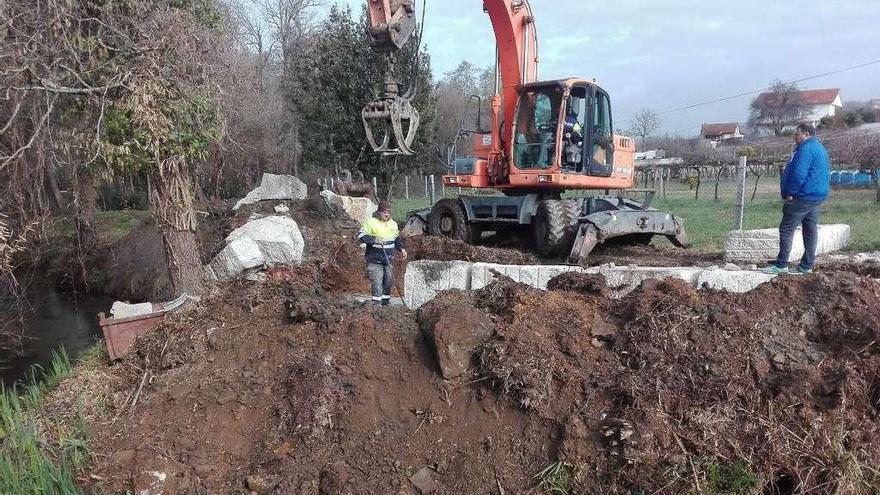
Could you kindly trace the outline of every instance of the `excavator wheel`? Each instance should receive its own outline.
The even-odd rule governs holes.
[[[541,257],[558,257],[568,253],[574,240],[577,231],[578,219],[580,217],[582,200],[542,200],[538,204],[534,220],[534,231],[535,249]]]
[[[481,234],[481,230],[478,226],[469,224],[464,207],[459,200],[450,198],[438,200],[434,205],[431,210],[428,223],[428,231],[430,235],[439,236],[462,241],[468,243],[473,243],[477,241]]]

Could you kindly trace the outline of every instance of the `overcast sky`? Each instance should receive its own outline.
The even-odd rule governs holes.
[[[835,0],[820,2],[781,0],[737,0],[729,2],[686,0],[531,0],[540,42],[539,80],[572,76],[594,78],[611,94],[616,126],[621,129],[634,111],[645,106],[663,113],[665,132],[684,135],[698,134],[702,122],[746,121],[750,96],[684,111],[664,113],[672,109],[768,86],[773,79],[793,80],[880,59],[880,0]],[[480,0],[427,0],[425,43],[431,55],[436,78],[465,60],[484,67],[493,64],[494,36]],[[844,101],[880,98],[880,63],[870,66],[800,83],[800,88],[841,88]],[[357,16],[366,0],[345,0]],[[416,0],[420,12],[423,0]]]

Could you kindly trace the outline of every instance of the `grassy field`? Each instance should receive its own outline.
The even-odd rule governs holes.
[[[695,193],[680,184],[671,185],[665,199],[656,197],[653,206],[683,218],[694,249],[702,251],[721,251],[727,233],[735,227],[735,185],[724,182],[719,189],[719,201],[714,200],[714,185],[704,183],[699,199],[695,199]],[[865,251],[880,250],[880,203],[875,202],[876,192],[871,190],[835,190],[823,206],[820,222],[825,224],[838,223],[850,224],[852,231],[852,240],[849,251]],[[754,201],[749,201],[752,190],[747,195],[744,229],[776,228],[781,218],[782,203],[776,190],[775,181],[768,181],[759,189]],[[408,211],[429,206],[429,198],[416,198],[394,200],[393,217],[399,221],[404,222]],[[448,189],[447,196],[451,197],[458,193],[457,189]]]

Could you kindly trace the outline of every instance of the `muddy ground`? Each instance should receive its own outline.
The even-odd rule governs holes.
[[[70,417],[72,407],[86,411],[93,461],[79,479],[92,492],[336,494],[344,493],[439,494],[599,493],[616,494],[796,494],[878,494],[880,475],[880,284],[868,277],[837,269],[804,277],[784,276],[745,294],[699,291],[679,281],[648,281],[621,301],[610,298],[604,280],[595,275],[562,274],[543,292],[503,279],[475,293],[445,292],[416,312],[400,307],[377,309],[356,304],[350,294],[367,290],[352,221],[331,217],[313,203],[289,204],[309,246],[303,266],[271,269],[266,283],[235,280],[139,340],[125,360],[105,366],[87,380],[75,374],[46,405],[46,417]],[[410,240],[411,259],[457,259],[509,263],[534,262],[523,252],[418,238]],[[254,211],[219,216],[212,239],[220,240]],[[620,256],[657,253],[654,247],[621,250]]]
[[[554,280],[548,293],[503,280],[474,293],[446,292],[417,312],[402,308],[368,309],[350,300],[346,281],[330,282],[318,263],[301,267],[273,271],[267,283],[234,282],[141,340],[126,359],[105,369],[107,405],[92,417],[94,463],[80,478],[84,485],[97,492],[161,489],[163,493],[266,493],[289,494],[384,493],[552,493],[553,487],[572,493],[793,493],[876,494],[880,481],[876,469],[880,456],[880,283],[848,273],[782,277],[747,294],[696,292],[684,283],[650,281],[622,300],[612,300],[597,277],[568,274]]]

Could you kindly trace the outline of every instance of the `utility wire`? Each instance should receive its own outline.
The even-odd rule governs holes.
[[[660,112],[661,115],[682,111],[716,103],[735,99],[757,93],[764,92],[768,88],[761,88],[752,90],[729,96],[675,108]],[[794,84],[815,79],[862,68],[869,66],[880,64],[880,59],[876,59],[868,62],[818,74],[786,82],[784,84]]]

